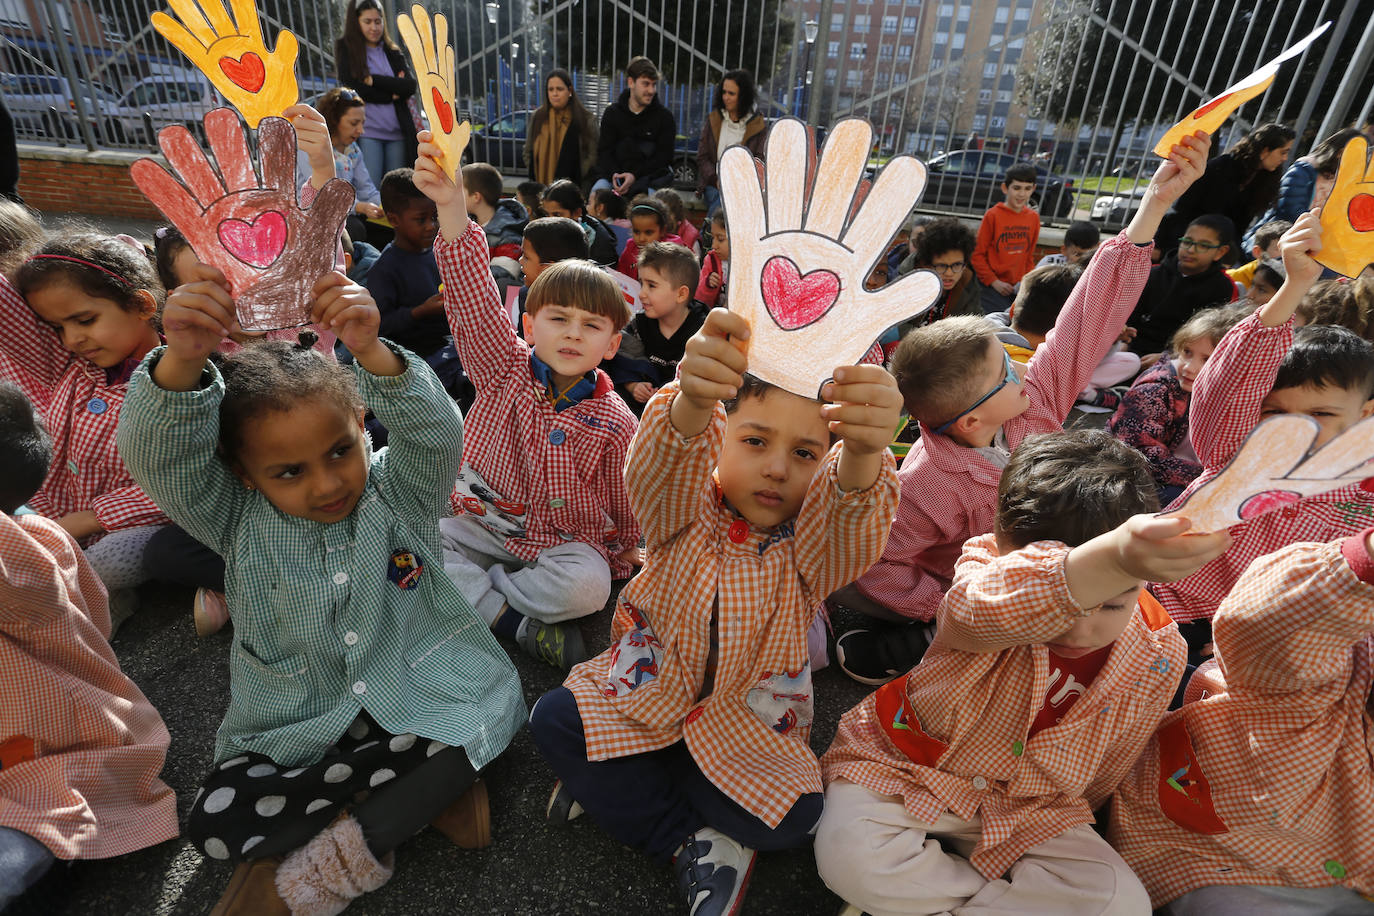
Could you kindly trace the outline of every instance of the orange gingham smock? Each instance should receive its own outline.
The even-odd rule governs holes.
[[[819,763],[808,745],[812,703],[806,633],[824,596],[856,576],[880,555],[898,498],[894,459],[886,451],[878,480],[866,490],[841,492],[835,475],[843,444],[831,449],[815,473],[797,518],[772,528],[753,528],[724,502],[713,477],[723,443],[727,416],[720,405],[704,433],[685,440],[672,426],[668,411],[679,387],[673,381],[648,402],[625,471],[636,512],[647,534],[646,565],[618,596],[609,649],[572,670],[564,685],[574,694],[583,721],[589,760],[603,760],[651,751],[685,740],[695,763],[718,789],[773,828],[805,793],[822,792]],[[618,658],[646,634],[657,643],[656,676],[633,689],[607,692]],[[706,671],[713,612],[718,626],[718,656],[712,693],[699,700]]]
[[[491,274],[489,250],[481,226],[470,220],[465,234],[453,243],[437,236],[433,250],[443,282],[444,305],[460,363],[478,392],[473,406],[464,419],[464,464],[476,470],[496,496],[495,503],[516,505],[523,520],[525,535],[508,537],[504,546],[514,555],[532,564],[545,549],[575,540],[591,545],[606,557],[614,579],[628,578],[634,569],[617,555],[639,543],[641,531],[632,513],[623,478],[624,459],[638,422],[603,371],[595,369],[596,393],[556,413],[543,386],[531,373],[531,346],[517,336]],[[451,508],[460,517],[468,509],[455,491]],[[478,516],[495,509],[487,504]]]
[[[74,540],[53,521],[34,515],[12,517],[0,513],[0,825],[32,835],[61,859],[113,857],[159,843],[178,835],[175,794],[159,777],[171,738],[159,715],[135,684],[121,670],[108,641],[110,621],[105,591]]]
[[[903,460],[899,474],[902,496],[889,541],[880,561],[854,583],[864,595],[901,615],[924,621],[934,620],[943,592],[948,588],[964,541],[992,530],[1001,470],[975,451],[921,424],[920,437]],[[1089,383],[1094,370],[1120,334],[1143,289],[1150,270],[1150,246],[1137,246],[1123,233],[1103,243],[1074,288],[1055,327],[1034,357],[1023,381],[1030,408],[1002,425],[1007,444],[1012,451],[1028,435],[1060,431],[1077,397]]]
[[[1207,885],[1273,885],[1312,888],[1342,885],[1369,896],[1374,890],[1374,710],[1370,707],[1374,662],[1374,565],[1358,535],[1343,542],[1295,544],[1253,562],[1214,617],[1214,644],[1226,685],[1224,692],[1193,702],[1169,714],[1116,795],[1109,839],[1142,880],[1156,906]],[[1166,781],[1184,767],[1189,769],[1172,787]]]
[[[1220,474],[1261,419],[1260,404],[1271,391],[1280,365],[1293,342],[1292,322],[1272,328],[1263,326],[1257,313],[1246,317],[1223,337],[1195,381],[1190,410],[1190,438],[1204,470],[1168,508],[1178,507],[1190,494]],[[1182,581],[1153,584],[1149,587],[1172,617],[1179,622],[1210,619],[1246,568],[1259,557],[1298,542],[1326,542],[1355,533],[1374,521],[1374,496],[1355,483],[1298,502],[1228,529],[1234,541],[1227,552]]]
[[[93,511],[105,532],[132,527],[168,524],[169,520],[135,482],[125,467],[116,449],[115,430],[127,388],[127,381],[107,382],[106,371],[66,350],[55,331],[39,319],[10,281],[0,276],[0,321],[5,331],[0,336],[0,377],[18,385],[41,416],[53,442],[53,455],[47,479],[27,505],[39,514],[55,519],[77,511]]]
[[[931,823],[947,811],[961,818],[983,817],[983,835],[968,859],[986,878],[997,879],[1030,847],[1094,819],[1093,812],[1124,778],[1165,712],[1184,670],[1186,646],[1175,625],[1160,610],[1152,620],[1138,607],[1096,678],[1059,723],[1029,736],[1030,728],[1046,697],[1049,674],[1048,650],[1043,643],[1065,632],[1085,611],[1071,596],[1063,573],[1068,546],[1045,540],[1000,557],[992,534],[969,539],[938,615],[936,640],[916,669],[874,693],[842,717],[835,741],[821,759],[826,783],[841,777],[885,796],[900,796],[912,817]],[[888,736],[913,734],[920,751],[914,760]],[[902,705],[907,711],[899,732],[888,732],[894,717],[878,713]]]

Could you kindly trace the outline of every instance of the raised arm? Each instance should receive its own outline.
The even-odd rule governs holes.
[[[651,554],[691,523],[714,496],[711,475],[717,463],[723,442],[726,422],[724,407],[717,404],[703,425],[690,434],[679,431],[670,417],[676,403],[683,398],[678,381],[664,385],[648,402],[628,452],[624,468],[624,480],[633,515],[645,534],[647,550]]]
[[[63,347],[56,331],[42,322],[7,278],[0,276],[0,322],[5,330],[0,336],[0,376],[15,381],[40,410],[46,405],[59,377],[76,357]]]

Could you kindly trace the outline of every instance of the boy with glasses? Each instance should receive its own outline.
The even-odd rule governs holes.
[[[1022,380],[997,340],[997,327],[983,317],[953,317],[910,332],[900,345],[891,364],[910,415],[920,423],[921,437],[901,464],[902,497],[882,560],[831,601],[881,619],[905,623],[879,630],[852,630],[836,640],[836,661],[847,674],[863,683],[880,686],[918,662],[932,638],[935,612],[952,579],[955,561],[966,539],[992,531],[999,476],[1017,445],[1029,434],[1058,431],[1101,360],[1122,331],[1125,318],[1146,282],[1153,235],[1168,206],[1202,173],[1211,139],[1199,135],[1185,140],[1155,174],[1137,215],[1123,233],[1103,244],[1071,294],[1055,328]]]
[[[1166,255],[1161,263],[1154,267],[1127,325],[1136,330],[1129,349],[1142,356],[1161,354],[1179,327],[1200,309],[1236,300],[1237,296],[1236,284],[1227,276],[1222,263],[1230,251],[1230,241],[1234,236],[1234,227],[1227,217],[1216,214],[1205,214],[1194,219],[1178,242],[1178,250]]]

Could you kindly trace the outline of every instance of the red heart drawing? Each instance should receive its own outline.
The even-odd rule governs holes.
[[[258,92],[264,85],[266,76],[264,63],[258,54],[250,51],[245,53],[237,60],[230,57],[222,57],[218,62],[220,69],[235,85],[249,92]]]
[[[1374,230],[1374,197],[1366,193],[1361,193],[1352,197],[1348,206],[1348,216],[1350,224],[1356,231],[1363,232]]]
[[[1212,100],[1193,112],[1193,118],[1198,119],[1208,112],[1216,108],[1231,97],[1232,93],[1226,93]]]
[[[769,259],[762,269],[762,293],[765,306],[773,319],[782,329],[790,331],[799,329],[820,320],[837,302],[841,288],[841,281],[837,274],[829,270],[817,269],[802,276],[797,265],[789,258],[779,255]]]
[[[1272,511],[1297,502],[1302,498],[1302,494],[1293,491],[1279,490],[1268,490],[1251,496],[1244,501],[1239,510],[1240,517],[1245,520],[1249,520]]]
[[[437,87],[431,87],[432,101],[436,109],[440,122],[440,127],[445,135],[452,131],[454,123],[454,114],[451,106]]]
[[[287,243],[288,231],[286,218],[280,211],[266,211],[250,222],[237,219],[227,219],[220,223],[217,232],[218,237],[225,250],[242,262],[256,268],[265,269],[274,263],[281,255]]]

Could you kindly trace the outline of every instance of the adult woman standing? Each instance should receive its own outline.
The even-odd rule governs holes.
[[[545,102],[534,113],[528,128],[524,159],[536,181],[548,186],[560,179],[568,179],[579,185],[595,163],[597,152],[597,127],[590,114],[577,96],[570,73],[561,67],[550,71],[547,77]]]
[[[340,82],[357,92],[366,105],[363,135],[359,142],[368,171],[377,183],[390,170],[413,164],[417,155],[416,124],[407,102],[418,88],[415,79],[408,75],[405,58],[387,32],[384,16],[379,0],[354,0],[347,11],[343,35],[336,43],[336,68]]]
[[[1209,162],[1204,173],[1175,203],[1163,219],[1155,237],[1155,251],[1160,257],[1176,249],[1182,232],[1195,218],[1204,214],[1218,214],[1231,219],[1237,235],[1243,235],[1254,219],[1274,203],[1279,185],[1278,169],[1286,160],[1292,148],[1296,132],[1290,127],[1276,123],[1267,123],[1250,132],[1230,149]]]
[[[1298,159],[1285,171],[1280,182],[1277,200],[1256,223],[1256,227],[1272,220],[1286,220],[1293,223],[1303,213],[1315,206],[1323,204],[1330,192],[1336,178],[1344,148],[1349,141],[1363,135],[1359,129],[1350,127],[1338,131],[1313,147],[1309,154]],[[1247,251],[1252,243],[1253,229],[1246,237],[1242,247]]]
[[[766,119],[754,110],[756,92],[753,77],[747,70],[737,69],[725,72],[718,87],[713,109],[703,126],[697,154],[698,174],[698,192],[706,203],[708,217],[719,207],[721,198],[718,183],[718,165],[721,154],[731,146],[743,144],[757,158],[762,158],[767,124]]]

